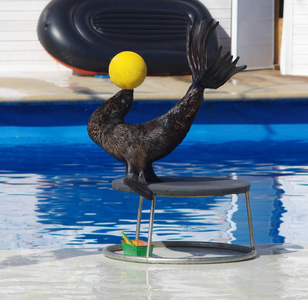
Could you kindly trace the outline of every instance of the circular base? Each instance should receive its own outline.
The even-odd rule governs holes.
[[[242,261],[251,259],[256,257],[257,253],[256,250],[249,247],[231,244],[206,242],[191,242],[172,241],[168,242],[158,242],[152,243],[154,246],[154,252],[156,248],[167,248],[182,252],[189,252],[191,255],[187,257],[164,257],[153,254],[153,257],[142,257],[126,255],[118,252],[122,251],[122,245],[115,245],[109,246],[103,249],[104,255],[109,258],[119,260],[132,262],[136,262],[154,264],[201,264],[222,263]],[[203,250],[212,249],[216,250],[208,253],[204,250],[202,254],[198,251],[198,256],[191,253],[193,251],[200,250],[201,247]]]

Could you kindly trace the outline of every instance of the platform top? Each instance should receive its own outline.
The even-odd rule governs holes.
[[[163,181],[159,183],[152,183],[148,185],[149,187],[156,196],[177,197],[194,197],[217,196],[221,196],[231,194],[235,194],[246,193],[250,188],[250,184],[247,182],[239,180],[234,180],[221,177],[158,177]],[[113,181],[112,184],[113,189],[123,192],[134,192],[129,187],[125,185],[122,178]]]

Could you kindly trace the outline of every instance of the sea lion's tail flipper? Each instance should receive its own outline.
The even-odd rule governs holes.
[[[233,56],[228,52],[222,58],[221,55],[222,47],[220,46],[217,51],[214,58],[210,61],[208,61],[207,48],[207,44],[210,36],[214,30],[215,30],[219,23],[212,20],[205,26],[204,20],[198,24],[195,22],[189,26],[187,33],[187,55],[188,61],[192,74],[193,81],[205,88],[212,88],[216,89],[228,81],[235,74],[245,69],[248,66],[244,65],[237,67],[236,65],[240,57],[238,57],[233,61]]]

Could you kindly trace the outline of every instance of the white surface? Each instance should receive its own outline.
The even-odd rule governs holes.
[[[32,250],[0,251],[0,298],[4,300],[45,299],[135,299],[226,299],[230,300],[263,299],[270,300],[291,299],[308,299],[308,260],[307,247],[296,245],[276,245],[264,245],[256,247],[260,256],[253,260],[235,263],[208,265],[150,265],[118,261],[105,258],[101,251],[72,249],[48,251],[44,250]]]
[[[200,0],[204,6],[208,9],[212,17],[217,21],[219,21],[219,25],[217,29],[220,40],[220,43],[223,47],[223,53],[230,51],[231,45],[231,10],[232,6],[230,0]]]
[[[18,71],[22,72],[27,71],[37,71],[46,70],[51,71],[64,70],[68,69],[55,61],[43,48],[40,43],[37,36],[37,25],[40,14],[45,7],[50,1],[48,0],[0,0],[0,71]],[[207,7],[214,18],[220,22],[219,32],[221,39],[221,44],[225,47],[225,51],[230,50],[231,13],[231,2],[228,0],[210,0],[206,1],[202,0],[203,4]]]
[[[234,56],[240,56],[241,60],[240,59],[241,64],[246,64],[248,70],[272,68],[274,55],[274,0],[261,0],[257,1],[251,0],[232,0],[232,32],[231,51]]]
[[[41,45],[38,39],[36,31],[38,20],[42,10],[49,2],[49,0],[0,0],[0,71],[4,72],[13,71],[17,71],[21,72],[28,71],[39,71],[43,70],[54,71],[63,70],[67,69],[51,58]]]
[[[308,75],[308,2],[301,0],[290,0],[284,2],[284,12],[283,27],[280,65],[281,63],[281,73],[285,75]]]

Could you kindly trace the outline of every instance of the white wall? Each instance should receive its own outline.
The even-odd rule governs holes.
[[[289,0],[284,2],[283,30],[282,37],[281,55],[280,64],[281,72],[282,74],[297,75],[308,75],[308,0]]]
[[[274,63],[274,34],[275,0],[232,0],[232,40],[231,51],[234,56],[240,56],[240,64],[247,64],[247,70],[272,68]]]
[[[219,21],[218,34],[219,32],[220,42],[223,47],[224,51],[230,51],[231,47],[231,0],[200,0],[201,3],[208,9],[212,16],[216,21]]]
[[[42,10],[50,0],[0,0],[0,73],[23,71],[43,71],[56,70],[65,68],[61,66],[49,56],[38,41],[36,30],[38,19]]]
[[[37,37],[36,30],[37,22],[41,12],[50,0],[0,0],[0,73],[11,71],[25,71],[60,70],[67,69],[55,61],[48,55],[39,42]],[[288,18],[294,20],[294,22],[291,32],[288,37],[288,46],[294,42],[294,46],[290,50],[294,56],[288,63],[288,74],[307,74],[308,58],[308,7],[307,0],[286,0],[285,4],[292,2],[292,14]],[[213,17],[220,22],[219,32],[221,44],[223,45],[225,51],[229,51],[231,47],[231,35],[234,35],[234,25],[232,29],[231,17],[234,12],[232,5],[233,0],[200,0],[208,9]],[[264,0],[260,1],[250,0],[240,0],[243,2],[260,3],[274,2],[272,0]],[[245,63],[243,54],[236,52],[232,54],[241,56],[241,63]],[[255,32],[260,32],[260,29],[254,28]],[[294,32],[294,38],[292,38],[292,32]],[[236,37],[232,36],[232,40]]]
[[[64,70],[66,68],[52,59],[42,47],[38,40],[36,30],[38,19],[43,8],[48,4],[49,0],[0,0],[0,73],[26,71],[30,72],[43,71]],[[213,17],[220,22],[219,32],[221,43],[226,51],[230,51],[231,17],[231,0],[202,0],[201,2],[208,8]]]

